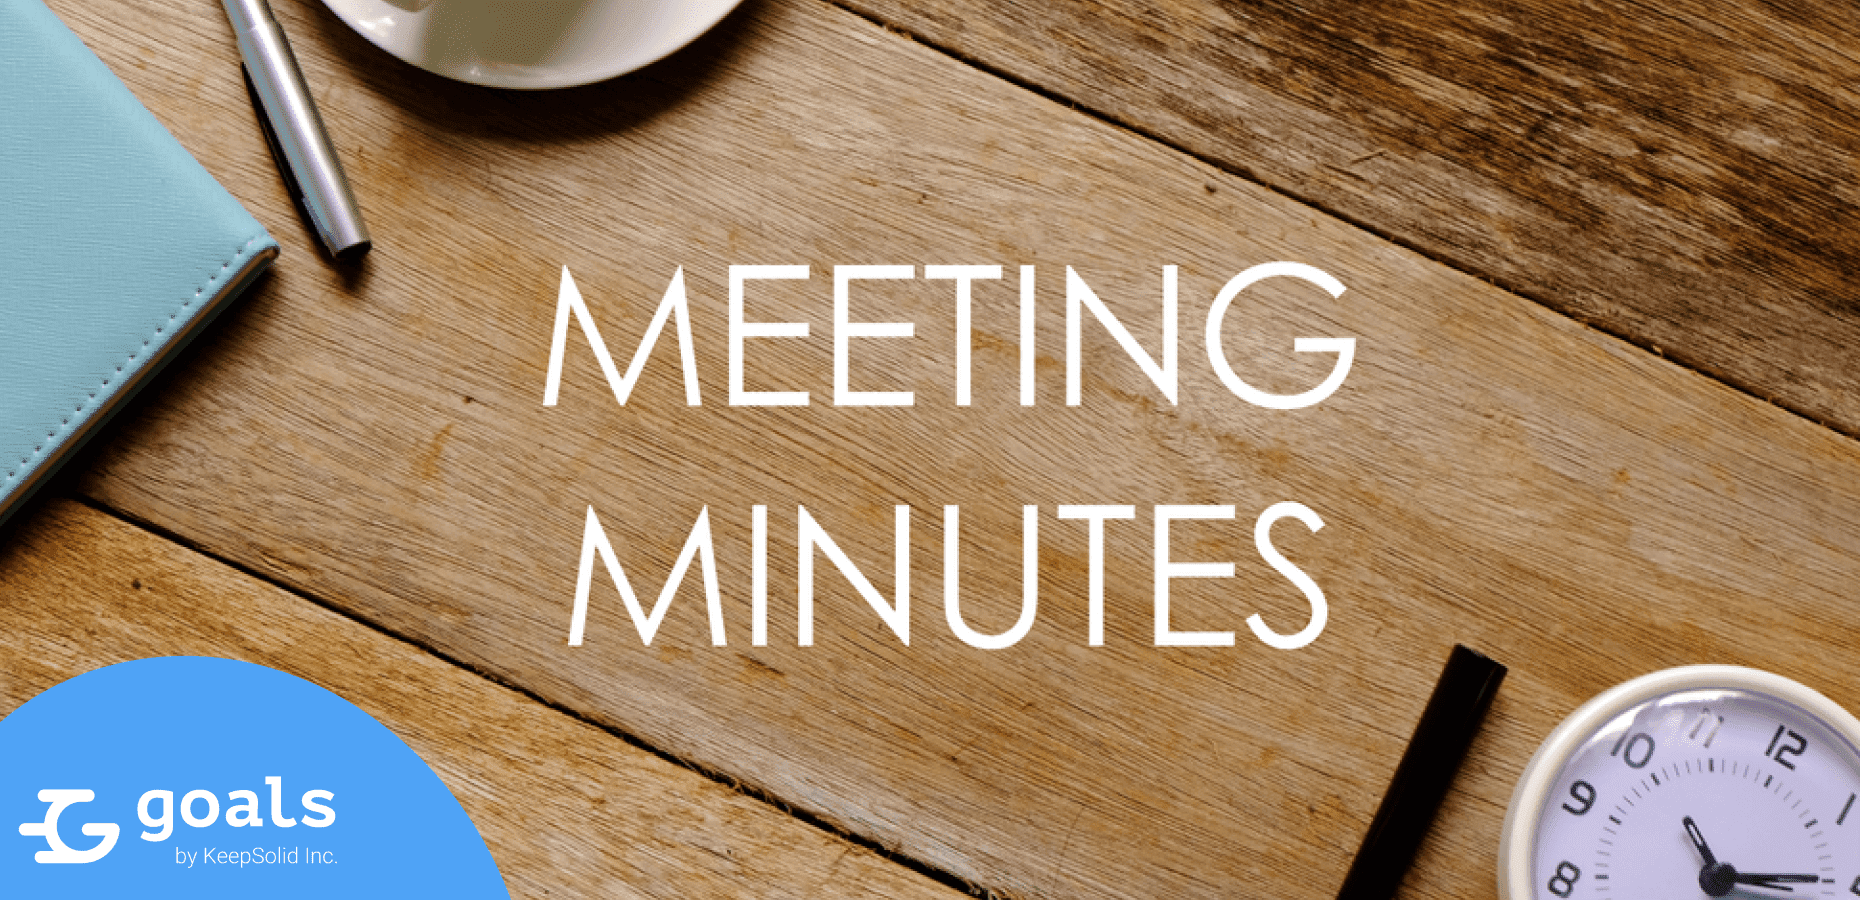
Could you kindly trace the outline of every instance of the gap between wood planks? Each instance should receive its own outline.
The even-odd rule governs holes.
[[[1233,167],[1120,118],[1080,102],[931,39],[904,26],[893,24],[838,0],[822,0],[887,32],[928,48],[1052,102],[1196,160],[1220,172],[1235,176],[1445,267],[1480,280],[1504,292],[1541,307],[1558,316],[1646,351],[1683,369],[1693,372],[1755,399],[1850,438],[1861,437],[1858,433],[1785,405],[1771,397],[1738,384],[1686,358],[1670,356],[1660,348],[1590,320],[1573,316],[1529,291],[1489,275],[1458,260],[1432,252],[1421,245],[1266,180],[1247,169]],[[1379,149],[1369,156],[1384,152]]]
[[[877,854],[884,859],[974,898],[997,898],[1003,895],[959,876],[886,847],[865,836],[836,827],[808,811],[789,804],[760,787],[746,783],[653,746],[634,735],[541,696],[525,686],[501,678],[432,647],[326,601],[266,573],[219,554],[172,531],[86,495],[75,493],[68,495],[74,501],[321,608],[519,694],[533,702],[605,732],[638,749],[765,804],[812,827]]]

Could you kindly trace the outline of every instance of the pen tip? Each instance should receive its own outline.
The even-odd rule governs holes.
[[[365,239],[342,248],[333,250],[332,255],[335,260],[340,263],[353,263],[359,260],[368,253],[372,246],[372,241]]]

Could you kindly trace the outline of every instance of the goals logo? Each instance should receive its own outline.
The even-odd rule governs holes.
[[[136,661],[95,670],[55,686],[0,719],[0,897],[230,897],[508,897],[482,838],[450,791],[414,752],[365,712],[312,683],[259,665],[209,658],[173,657]]]
[[[88,822],[81,825],[80,833],[102,839],[89,849],[76,850],[65,842],[59,832],[60,815],[71,805],[94,802],[96,795],[91,789],[41,789],[36,796],[49,806],[42,821],[19,824],[20,835],[44,837],[50,848],[36,852],[34,862],[42,864],[88,864],[102,859],[113,849],[122,830],[117,822]],[[327,828],[336,822],[332,791],[314,788],[301,796],[302,817],[286,816],[282,777],[272,776],[264,778],[270,794],[270,826],[283,829],[295,827]],[[174,791],[166,789],[151,789],[142,794],[136,804],[136,817],[147,830],[140,833],[140,839],[150,842],[166,842],[174,835],[176,807]],[[221,803],[218,795],[204,788],[184,793],[178,809],[183,824],[202,830],[220,823]],[[267,824],[261,813],[258,792],[240,788],[227,793],[225,825],[235,828],[261,828]],[[332,853],[308,848],[301,856],[294,845],[289,852],[268,853],[266,849],[226,851],[238,865],[303,862],[328,865],[335,862]],[[217,862],[216,848],[209,848],[193,860],[211,864]]]

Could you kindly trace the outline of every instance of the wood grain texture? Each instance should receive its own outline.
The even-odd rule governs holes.
[[[245,660],[289,672],[335,692],[382,722],[426,761],[459,799],[485,839],[513,897],[949,896],[942,885],[450,663],[98,511],[66,500],[54,500],[0,548],[0,625],[9,639],[0,645],[0,717],[59,682],[113,663],[158,656],[195,655]]]
[[[1569,710],[1606,686],[1660,666],[1711,661],[1778,666],[1854,709],[1857,693],[1856,443],[1209,166],[1036,96],[822,3],[751,3],[687,51],[636,76],[578,91],[514,95],[448,83],[389,60],[309,0],[277,4],[364,201],[378,244],[361,272],[337,273],[315,257],[252,127],[224,24],[210,5],[118,1],[57,7],[286,246],[278,271],[227,321],[80,483],[93,497],[484,671],[990,890],[1024,895],[1325,895],[1339,882],[1451,643],[1464,640],[1513,667],[1480,753],[1430,852],[1455,858],[1420,878],[1417,891],[1489,894],[1494,817],[1537,741]],[[948,282],[865,283],[854,290],[862,318],[916,322],[916,338],[856,341],[855,388],[918,391],[912,409],[831,407],[831,266],[850,263],[995,263],[1012,278],[976,289],[974,406],[952,405],[953,296]],[[677,266],[687,274],[705,405],[687,408],[669,343],[656,352],[627,406],[616,406],[577,333],[559,407],[540,406],[559,271],[568,264],[623,366]],[[711,647],[695,580],[679,592],[653,646],[643,648],[603,575],[583,648],[565,645],[585,510],[596,507],[636,588],[651,602],[702,507],[716,534],[730,645]],[[1295,282],[1261,284],[1233,308],[1223,339],[1244,375],[1269,391],[1303,390],[1331,365],[1288,352],[1295,335],[1356,335],[1358,359],[1343,390],[1319,407],[1284,413],[1242,405],[1212,377],[1200,349],[1201,324],[1218,287],[1242,268],[1277,259],[1317,265],[1349,286],[1338,302]],[[1063,267],[1075,265],[1146,349],[1157,347],[1159,266],[1182,266],[1183,403],[1172,407],[1100,329],[1088,322],[1083,405],[1064,406]],[[823,560],[815,646],[796,647],[796,507],[803,504],[889,598],[894,504],[914,507],[912,642],[905,648]],[[812,338],[751,340],[750,388],[814,391],[814,407],[726,407],[724,277],[731,263],[808,263],[812,280],[752,288],[751,319],[811,322]],[[1236,578],[1176,583],[1176,629],[1239,630],[1235,648],[1152,647],[1150,505],[1234,503],[1240,521],[1179,525],[1177,559],[1236,562]],[[963,611],[979,629],[1005,630],[1019,608],[1021,504],[1042,508],[1040,620],[1014,648],[987,653],[960,645],[942,625],[938,511],[962,505]],[[1280,653],[1254,641],[1242,621],[1255,611],[1286,632],[1304,621],[1305,602],[1252,551],[1252,518],[1282,499],[1303,502],[1325,519],[1321,533],[1282,523],[1273,539],[1330,597],[1331,624],[1312,647]],[[1107,646],[1086,647],[1086,530],[1052,517],[1060,503],[1135,504],[1138,518],[1107,527]],[[1014,266],[1039,266],[1039,405],[1017,404]],[[748,643],[750,506],[770,507],[771,644]]]
[[[1069,0],[1015,4],[982,0],[843,0],[845,5],[1281,190],[1852,435],[1857,429],[1857,128],[1857,9],[1853,3],[1789,3],[1766,0],[1529,0],[1354,2]]]

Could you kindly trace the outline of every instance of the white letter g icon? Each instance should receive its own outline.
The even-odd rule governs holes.
[[[109,853],[118,839],[120,827],[113,823],[85,823],[81,829],[82,834],[102,838],[100,843],[88,850],[81,851],[68,847],[59,835],[57,825],[60,814],[71,804],[94,801],[94,791],[87,789],[42,789],[38,794],[39,800],[50,804],[44,822],[19,824],[18,830],[21,835],[45,837],[51,849],[35,853],[35,861],[42,864],[64,863],[81,864],[97,861]]]

